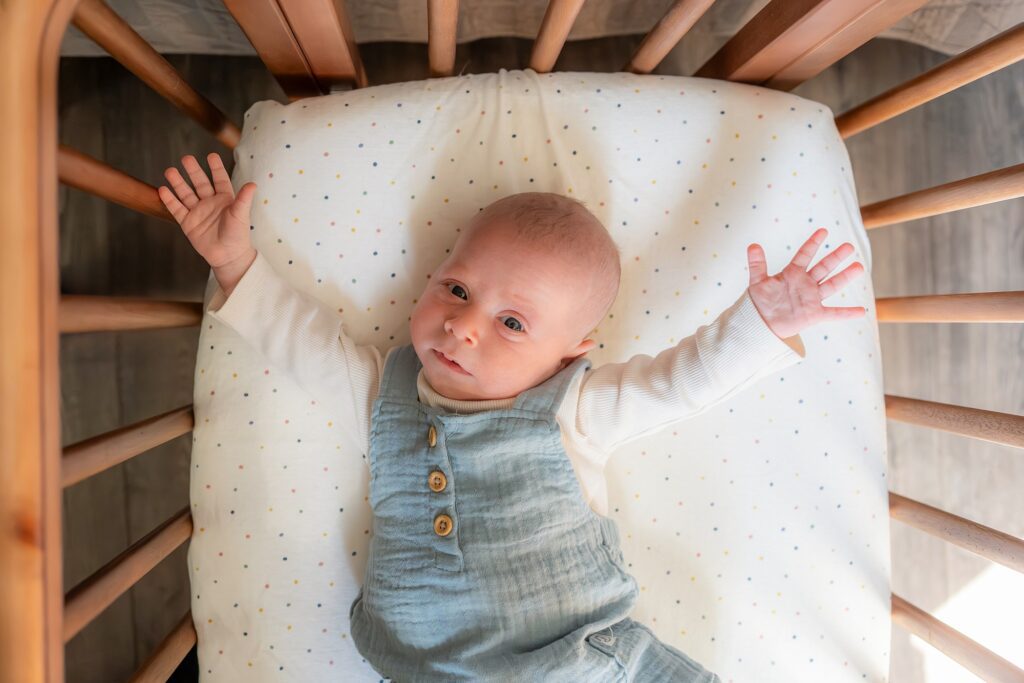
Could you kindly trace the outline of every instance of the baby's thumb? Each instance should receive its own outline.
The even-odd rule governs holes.
[[[242,216],[249,216],[254,195],[257,187],[255,183],[249,182],[244,185],[239,191],[234,200],[233,208],[238,210],[235,215]]]
[[[255,193],[256,187],[255,183],[250,182],[245,184],[238,192],[233,201],[227,210],[228,214],[237,226],[243,226],[247,229],[250,223],[250,214],[253,197]],[[225,225],[229,226],[233,223],[229,221]]]
[[[748,259],[750,282],[751,285],[756,284],[767,277],[767,267],[765,254],[761,246],[757,243],[753,243],[748,246],[747,256],[748,254]]]

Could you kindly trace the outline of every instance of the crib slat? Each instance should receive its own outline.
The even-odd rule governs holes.
[[[325,94],[330,92],[333,86],[341,84],[351,84],[358,88],[367,87],[368,81],[351,25],[343,0],[276,0],[312,70],[312,74]]]
[[[60,182],[137,211],[175,223],[159,196],[157,189],[79,151],[64,145],[58,145],[58,177]]]
[[[877,321],[885,322],[1024,322],[1024,291],[998,291],[992,292],[876,298],[875,303]]]
[[[175,515],[135,543],[102,568],[73,588],[65,595],[64,622],[64,641],[67,642],[126,591],[189,538],[192,532],[192,520],[187,506]]]
[[[428,0],[428,53],[430,77],[448,77],[453,75],[455,58],[459,4],[458,0]]]
[[[533,45],[528,67],[539,73],[546,73],[552,70],[585,0],[549,0],[548,6],[536,39]]]
[[[643,74],[650,74],[683,38],[703,14],[714,4],[716,0],[676,0],[665,14],[643,38],[643,41],[621,71]]]
[[[889,394],[884,394],[886,418],[1014,447],[1024,448],[1024,416],[900,396]]]
[[[77,6],[72,20],[75,26],[149,86],[183,112],[209,131],[223,144],[231,150],[237,146],[240,136],[240,129],[208,100],[192,88],[182,77],[180,73],[126,22],[101,0],[81,0]]]
[[[165,683],[197,641],[197,634],[193,623],[191,611],[188,611],[182,619],[167,637],[160,643],[130,680],[130,683]]]
[[[621,70],[639,74],[650,73],[680,41],[683,37],[711,6],[715,0],[677,0],[645,37],[631,58]]]
[[[290,100],[325,94],[313,71],[277,1],[273,0],[224,0],[224,4],[260,57]]]
[[[1024,540],[923,503],[889,491],[889,505],[890,517],[919,529],[931,535],[959,546],[989,560],[997,562],[1024,574]]]
[[[892,621],[896,624],[930,644],[984,680],[1001,683],[1024,683],[1024,671],[1000,656],[899,596],[893,593],[891,597],[891,607]]]
[[[865,229],[875,228],[1024,196],[1024,163],[899,196],[861,207],[861,215]]]
[[[845,139],[1014,63],[1024,58],[1024,21],[913,79],[891,89],[837,117],[835,121],[841,137]]]
[[[59,310],[60,334],[106,331],[117,331],[191,326],[201,323],[203,312],[202,303],[182,301],[160,301],[142,298],[82,295],[61,295]]]
[[[693,75],[699,77],[723,79],[761,85],[782,90],[789,90],[817,74],[907,15],[925,4],[927,0],[772,0]]]
[[[191,404],[79,442],[64,448],[62,460],[62,486],[66,488],[192,430],[194,426],[193,408]]]

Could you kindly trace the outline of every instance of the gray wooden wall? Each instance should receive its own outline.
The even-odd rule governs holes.
[[[1024,159],[1024,64],[1019,64],[853,138],[848,142],[861,204],[1014,164]],[[191,402],[198,329],[66,335],[60,347],[63,444],[70,444]],[[59,69],[59,139],[155,186],[164,182],[162,171],[188,153],[220,152],[230,171],[231,153],[110,58],[63,58]],[[65,187],[60,188],[61,292],[201,301],[209,270],[176,227]],[[870,231],[876,296],[889,296],[1024,289],[1024,201],[1017,200]],[[1024,336],[1021,325],[887,324],[880,327],[886,393],[1024,414]],[[67,490],[64,496],[64,575],[67,588],[74,585],[188,503],[189,434]],[[1018,536],[1024,536],[1024,459],[1012,449],[889,421],[890,489]],[[190,606],[185,551],[182,547],[67,645],[67,680],[104,683],[126,679]],[[842,111],[947,59],[943,55],[908,43],[876,39],[793,92]],[[935,610],[988,566],[987,561],[895,522],[892,528],[893,590],[926,610]],[[263,99],[288,100],[256,58],[171,55],[168,59],[203,93],[239,124],[250,103]],[[379,43],[360,46],[372,85],[427,78],[425,45]],[[525,67],[531,41],[498,37],[458,46],[456,72],[477,73]],[[571,42],[556,66],[558,70],[617,71],[639,43],[641,35]],[[699,25],[670,55],[656,73],[688,76],[718,48]],[[892,681],[925,681],[921,657],[905,632],[893,630]],[[1012,604],[995,603],[976,606],[993,617]]]

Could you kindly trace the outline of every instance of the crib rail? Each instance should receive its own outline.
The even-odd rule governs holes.
[[[60,305],[60,332],[64,334],[90,332],[134,330],[190,326],[199,324],[202,318],[202,303],[183,301],[159,301],[143,298],[83,295],[62,295]]]
[[[325,94],[308,60],[277,3],[272,0],[240,0],[236,2],[225,0],[225,4],[256,51],[291,101],[300,98]]]
[[[845,139],[1005,67],[1012,65],[1024,57],[1024,21],[913,79],[897,86],[848,111],[836,118],[836,125],[841,137]]]
[[[1020,448],[1024,448],[1024,416],[986,410],[886,394],[885,399],[886,417],[892,419],[1004,445]]]
[[[225,5],[291,101],[305,97],[328,94],[334,86],[351,80],[357,88],[367,86],[366,75],[343,3],[338,0],[225,0]]]
[[[528,66],[538,73],[545,73],[551,71],[565,43],[574,22],[585,0],[550,0],[540,27],[537,38],[534,42]]]
[[[861,207],[862,220],[866,230],[974,207],[1024,196],[1024,163],[892,198]]]
[[[63,452],[61,485],[66,488],[125,461],[148,450],[163,444],[191,431],[194,426],[194,414],[192,405],[188,405],[88,439],[66,447]]]
[[[366,87],[367,79],[344,3],[338,0],[277,0],[278,5],[296,37],[323,92],[330,92],[332,87],[351,81],[358,87]],[[234,0],[230,4],[235,7],[252,4],[249,0],[242,3]]]
[[[140,579],[187,540],[192,535],[192,521],[187,505],[182,510],[128,548],[102,568],[66,593],[63,624],[64,642],[68,641]]]
[[[932,535],[959,546],[992,561],[998,562],[1016,571],[1024,573],[1024,540],[1020,539],[890,491],[889,496],[890,517],[915,527]]]
[[[630,59],[620,70],[640,74],[650,73],[666,56],[713,4],[715,0],[677,0],[645,37]]]
[[[1024,322],[1024,291],[997,291],[990,292],[938,295],[926,295],[876,298],[876,318],[880,322]]]
[[[999,683],[1020,683],[1024,678],[1024,671],[995,653],[897,595],[891,594],[891,610],[893,622],[932,645],[984,680]]]
[[[198,122],[224,145],[232,149],[236,146],[241,134],[239,128],[208,100],[197,92],[181,77],[180,73],[118,15],[101,0],[80,0],[72,20],[73,24],[140,79],[173,104],[186,115]]]
[[[457,44],[458,0],[428,0],[428,63],[431,77],[447,77],[453,75]]]
[[[781,90],[789,90],[819,73],[908,14],[924,5],[927,0],[772,0],[694,74],[699,77],[714,78],[750,83]]]
[[[188,611],[168,636],[160,643],[130,680],[130,683],[162,683],[168,680],[179,664],[197,642],[197,636],[192,619],[191,611]]]
[[[4,332],[0,468],[17,476],[0,479],[0,513],[6,525],[0,536],[0,680],[63,680],[62,644],[192,535],[192,522],[186,507],[62,597],[61,592],[60,490],[193,429],[192,406],[185,406],[67,447],[61,456],[56,342],[57,334],[193,325],[201,322],[201,304],[59,294],[56,262],[56,180],[151,216],[172,221],[154,187],[56,141],[56,68],[60,41],[70,21],[166,99],[232,150],[238,144],[239,128],[183,80],[177,71],[101,0],[18,0],[0,5],[0,115],[0,145],[9,156],[0,169],[0,227],[10,249],[0,250],[0,287],[23,295],[6,300],[9,332]],[[698,70],[696,76],[741,81],[786,90],[818,73],[918,7],[925,0],[773,0]],[[362,88],[368,81],[342,0],[226,0],[226,5],[290,100],[325,94],[345,81]],[[1021,59],[1024,54],[1024,25],[1020,25],[835,118],[841,135],[846,138]],[[874,228],[1024,195],[1024,165],[1018,165],[861,207],[865,227]],[[877,298],[878,322],[1022,322],[1024,291]],[[886,394],[886,418],[1024,448],[1024,417]],[[1024,541],[890,491],[890,516],[1021,571]],[[894,594],[892,619],[977,673],[993,680],[1022,680],[1024,672]],[[677,0],[654,26],[622,70],[650,73],[712,4],[712,0]],[[458,0],[428,0],[428,58],[431,77],[451,75],[455,64]],[[584,0],[551,0],[534,44],[529,67],[540,73],[552,70]],[[164,680],[197,640],[188,612],[131,680]]]
[[[154,217],[173,222],[174,220],[160,199],[156,188],[70,147],[65,145],[59,145],[57,154],[58,176],[60,182],[128,208]]]

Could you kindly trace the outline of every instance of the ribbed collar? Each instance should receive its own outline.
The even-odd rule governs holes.
[[[467,400],[452,399],[436,392],[429,384],[421,367],[417,377],[417,387],[419,399],[422,403],[435,407],[439,407],[457,414],[465,414],[488,410],[493,410],[511,408],[515,401],[515,397],[501,399]]]

